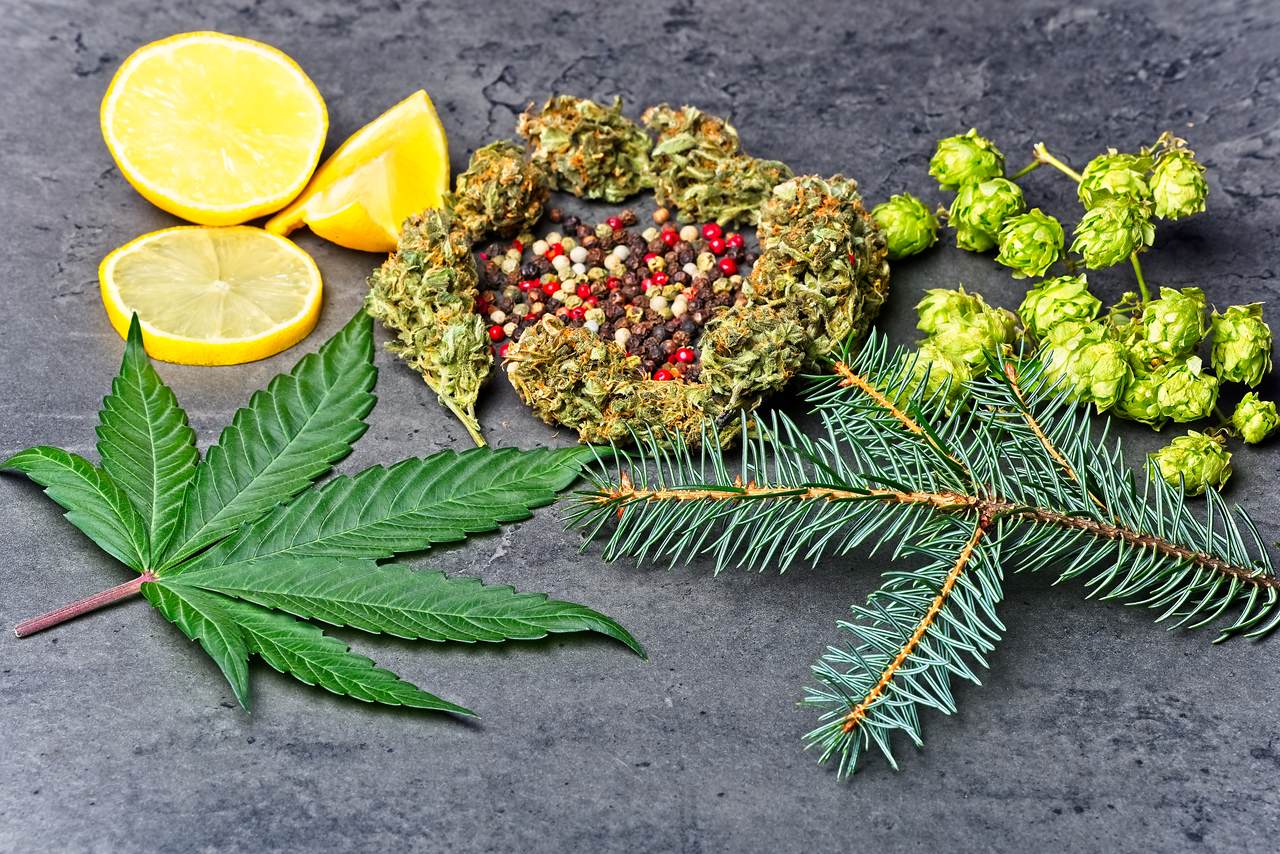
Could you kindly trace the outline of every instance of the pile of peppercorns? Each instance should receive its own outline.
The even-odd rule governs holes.
[[[652,380],[696,380],[700,371],[698,341],[702,329],[719,311],[742,300],[742,285],[758,254],[748,250],[741,233],[725,233],[717,223],[679,228],[670,223],[671,211],[659,207],[653,214],[654,226],[635,233],[637,214],[627,209],[593,227],[553,207],[549,212],[550,223],[558,227],[526,247],[521,240],[492,244],[479,253],[480,289],[477,310],[490,323],[489,334],[499,358],[505,355],[509,343],[550,312],[568,325],[584,327],[640,358],[639,371]]]

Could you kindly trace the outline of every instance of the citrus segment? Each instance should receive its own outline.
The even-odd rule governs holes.
[[[186,220],[208,225],[235,225],[282,208],[304,188],[320,157],[328,128],[327,108],[314,84],[292,59],[267,44],[214,32],[180,34],[141,47],[125,60],[111,82],[101,105],[101,124],[105,142],[125,178],[151,203]]]
[[[350,136],[316,172],[308,186],[293,203],[266,222],[267,230],[284,236],[305,224],[322,237],[347,248],[378,252],[394,251],[402,222],[410,215],[440,204],[449,187],[450,176],[446,134],[428,94],[420,89]]]
[[[124,337],[133,312],[139,315],[146,350],[153,358],[185,364],[212,365],[236,364],[268,357],[302,340],[315,325],[321,303],[322,281],[314,261],[291,241],[252,227],[209,228],[186,226],[149,233],[111,252],[98,268],[102,298],[113,327]]]

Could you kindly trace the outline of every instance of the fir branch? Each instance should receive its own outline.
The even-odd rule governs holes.
[[[1188,507],[1182,494],[1149,471],[1140,486],[1105,424],[1096,430],[1087,408],[1073,404],[1036,361],[999,358],[987,376],[971,384],[961,405],[948,412],[946,389],[931,392],[915,373],[911,355],[874,336],[857,358],[845,353],[827,374],[810,378],[806,394],[822,424],[816,439],[781,414],[759,422],[733,462],[711,427],[698,450],[660,433],[639,437],[637,452],[596,466],[593,491],[581,494],[570,520],[604,542],[604,558],[655,558],[675,563],[710,554],[717,572],[730,565],[759,569],[847,554],[860,546],[890,550],[893,558],[924,550],[930,561],[919,569],[889,571],[854,623],[840,624],[857,639],[843,651],[833,647],[813,671],[823,685],[811,691],[807,702],[826,707],[823,725],[809,735],[825,758],[839,753],[841,772],[851,771],[862,748],[874,742],[890,757],[888,733],[897,728],[919,743],[915,705],[954,710],[944,687],[946,674],[974,678],[970,666],[941,649],[980,654],[986,647],[966,634],[957,642],[949,615],[957,584],[967,590],[976,564],[991,565],[973,583],[987,594],[959,602],[963,625],[991,640],[995,630],[979,633],[979,611],[993,619],[1002,571],[1057,571],[1058,581],[1080,578],[1089,594],[1157,609],[1158,620],[1194,627],[1226,619],[1218,637],[1264,635],[1280,624],[1280,582],[1253,522],[1210,490],[1203,518]],[[946,671],[913,676],[915,656]]]

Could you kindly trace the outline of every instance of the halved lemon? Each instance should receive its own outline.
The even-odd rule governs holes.
[[[145,349],[153,357],[164,361],[195,365],[230,365],[261,359],[284,350],[304,338],[316,325],[322,298],[321,274],[311,257],[287,239],[250,227],[208,227],[184,226],[148,233],[111,252],[99,266],[101,295],[112,325],[125,338],[133,312],[139,315]]]
[[[374,252],[394,252],[403,221],[410,215],[438,205],[449,190],[450,175],[446,134],[428,94],[420,89],[353,134],[316,172],[309,185],[295,201],[264,224],[273,233],[286,235],[305,224],[321,237],[348,248]]]
[[[113,78],[101,104],[101,126],[105,142],[125,178],[150,202],[180,218],[207,225],[240,224],[282,208],[303,189],[317,164],[327,135],[328,117],[324,102],[313,82],[291,58],[275,48],[256,41],[214,32],[191,32],[143,45],[126,59]]]

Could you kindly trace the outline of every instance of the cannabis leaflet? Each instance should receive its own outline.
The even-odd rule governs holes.
[[[97,433],[101,466],[61,449],[40,446],[17,453],[0,466],[22,472],[41,485],[74,525],[138,576],[120,586],[18,626],[19,638],[138,592],[216,662],[243,708],[250,708],[248,665],[251,654],[303,682],[360,700],[471,715],[471,710],[427,692],[351,651],[307,620],[411,639],[466,642],[540,638],[554,632],[594,631],[618,640],[643,657],[643,649],[617,622],[584,606],[457,577],[378,562],[399,553],[418,551],[524,519],[575,480],[587,449],[444,451],[316,484],[366,430],[377,372],[373,364],[372,321],[362,312],[331,340],[251,397],[201,461],[186,416],[145,355],[138,319],[133,318],[121,369],[101,410]]]

